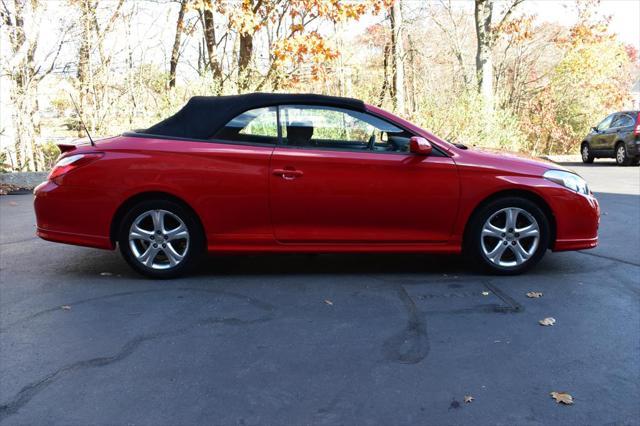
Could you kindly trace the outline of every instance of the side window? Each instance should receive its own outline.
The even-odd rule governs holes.
[[[281,107],[280,112],[283,145],[293,146],[351,150],[400,151],[406,151],[410,135],[392,124],[365,113],[339,108],[319,106],[292,105]],[[396,146],[389,141],[395,137]]]
[[[620,114],[618,118],[612,126],[613,127],[626,127],[633,126],[635,123],[634,119],[629,115],[627,114]]]
[[[611,127],[612,121],[616,116],[616,114],[611,114],[601,122],[598,124],[597,128],[599,131],[603,131],[608,129]]]
[[[230,121],[222,128],[218,130],[212,139],[217,139],[240,142],[275,144],[278,138],[277,119],[277,107],[267,107],[247,111],[237,116]]]

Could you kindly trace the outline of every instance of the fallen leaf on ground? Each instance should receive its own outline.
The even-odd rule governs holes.
[[[539,298],[543,296],[543,293],[541,292],[530,292],[526,293],[526,295],[528,298]]]
[[[539,321],[539,324],[545,326],[552,326],[554,325],[556,321],[554,318],[550,317],[546,318],[543,318],[545,319]]]
[[[324,303],[328,305],[333,305],[333,302],[331,300],[326,299],[325,298]]]
[[[474,397],[469,395],[465,395],[464,398],[464,402],[467,403],[471,403],[474,399]]]
[[[483,291],[482,294],[484,296],[488,296],[490,293],[487,291]]]
[[[550,396],[555,399],[557,403],[561,403],[564,404],[569,405],[573,404],[573,399],[572,395],[569,394],[564,392],[552,392],[551,391]]]
[[[61,308],[63,310],[71,310],[71,306],[67,305],[62,305]]]
[[[109,272],[103,272],[99,274],[102,276],[112,276],[113,274]]]

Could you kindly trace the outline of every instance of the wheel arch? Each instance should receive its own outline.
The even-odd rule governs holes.
[[[143,201],[156,200],[165,200],[175,202],[188,210],[192,214],[199,226],[202,233],[202,235],[206,248],[207,236],[201,218],[191,205],[181,198],[170,193],[161,191],[149,191],[136,194],[130,197],[120,204],[112,218],[109,236],[111,241],[114,246],[118,238],[117,234],[121,223],[127,211],[137,204]]]
[[[469,239],[470,226],[476,214],[486,205],[500,198],[514,197],[518,197],[526,199],[534,203],[541,208],[549,221],[550,229],[549,248],[551,248],[555,245],[557,228],[554,214],[548,203],[539,195],[532,191],[524,189],[508,189],[496,192],[482,199],[472,210],[466,221],[463,236],[463,247]]]

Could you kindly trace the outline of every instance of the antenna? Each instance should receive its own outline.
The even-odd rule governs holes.
[[[71,100],[74,106],[75,110],[86,133],[90,141],[91,145],[95,147],[96,146],[89,132],[87,127],[84,122],[76,103],[75,102],[71,93],[68,93]]]

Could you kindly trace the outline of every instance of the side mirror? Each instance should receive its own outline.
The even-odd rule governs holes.
[[[597,127],[592,127],[592,131],[596,133],[600,132],[599,131]]]
[[[409,145],[410,151],[411,153],[426,156],[430,155],[432,151],[432,146],[429,141],[422,137],[414,137],[416,136],[410,138]]]

